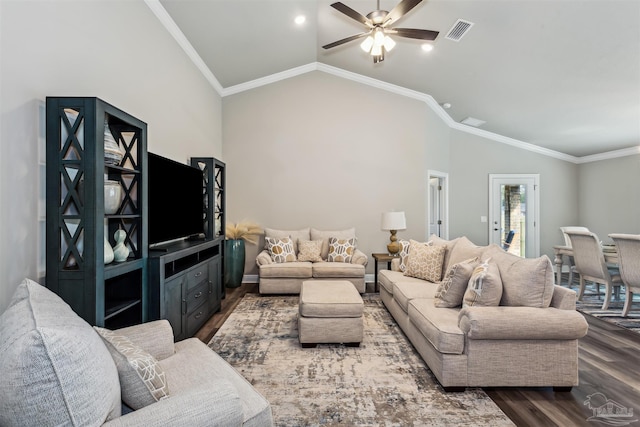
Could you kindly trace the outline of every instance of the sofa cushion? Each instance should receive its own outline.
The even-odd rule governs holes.
[[[394,283],[398,282],[405,279],[411,279],[404,276],[403,272],[388,270],[380,270],[378,273],[378,284],[385,289],[388,293],[392,295],[393,291]],[[414,280],[419,280],[418,278]]]
[[[280,238],[289,237],[292,239],[294,246],[294,251],[297,255],[298,250],[297,245],[298,240],[310,240],[310,231],[309,227],[297,230],[281,230],[269,228],[264,228],[265,236],[265,243],[267,237],[276,238]]]
[[[477,266],[474,270],[469,282],[463,298],[463,307],[482,306],[498,306],[502,296],[502,284],[499,271],[497,265],[487,259]]]
[[[120,416],[121,407],[120,388],[116,366],[102,340],[93,328],[76,314],[61,298],[46,288],[26,278],[17,288],[7,309],[0,317],[0,425],[42,426],[47,425],[100,425],[106,421]]]
[[[298,261],[302,261],[317,262],[322,261],[321,253],[322,245],[322,240],[298,240],[298,253],[297,257]]]
[[[501,305],[510,306],[523,306],[544,308],[549,307],[552,298],[554,287],[554,274],[551,260],[545,255],[538,258],[522,258],[504,251],[496,245],[485,251],[485,256],[489,256],[498,266],[503,286]]]
[[[404,273],[407,276],[418,278],[433,282],[437,282],[441,280],[442,274],[442,269],[445,250],[444,246],[434,246],[412,240],[410,240],[410,248],[407,262],[407,266]]]
[[[432,301],[437,285],[433,283],[417,279],[410,281],[399,281],[394,284],[393,293],[393,297],[403,310],[407,313],[409,302],[416,298],[427,298]]]
[[[281,263],[292,262],[296,261],[296,254],[293,243],[292,239],[289,237],[277,238],[265,237],[266,246],[267,250],[268,250],[273,261],[277,263]]]
[[[436,307],[458,307],[462,305],[463,298],[472,274],[478,263],[478,258],[476,257],[454,264],[448,271],[436,290],[434,302]]]
[[[350,263],[352,259],[355,250],[356,240],[355,238],[345,239],[339,239],[335,237],[329,237],[329,249],[328,254],[327,261],[332,262],[337,262]]]
[[[259,268],[259,274],[261,278],[312,278],[312,262],[303,262],[295,261],[297,262],[283,263],[276,263],[265,265],[261,265]]]
[[[462,354],[464,350],[465,338],[464,334],[458,326],[458,309],[450,308],[436,308],[433,304],[433,299],[412,299],[408,306],[408,313],[410,320],[413,324],[421,333],[440,353],[451,354]]]
[[[360,264],[355,264],[340,262],[319,262],[312,265],[312,276],[315,278],[363,278],[365,274],[365,267]]]
[[[478,246],[471,242],[466,236],[461,236],[451,250],[445,269],[445,275],[453,265],[476,257],[480,259],[487,247],[485,246]]]
[[[325,231],[311,228],[310,233],[312,240],[323,240],[321,255],[323,260],[328,260],[329,244],[329,238],[333,237],[341,239],[345,239],[356,238],[355,232],[355,228],[351,228],[342,230]]]
[[[452,251],[459,240],[458,238],[451,240],[446,240],[439,237],[434,234],[432,234],[429,239],[429,244],[436,246],[441,246],[445,248],[445,252],[443,262],[443,273],[445,273],[450,263],[449,260]],[[442,277],[437,280],[441,280]]]
[[[117,367],[121,388],[122,400],[130,407],[136,410],[169,396],[169,389],[164,371],[160,367],[157,360],[145,350],[133,344],[129,338],[104,328],[94,327],[105,343]]]

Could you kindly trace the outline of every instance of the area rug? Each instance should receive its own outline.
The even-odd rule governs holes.
[[[364,325],[365,335],[360,347],[348,347],[338,344],[321,344],[312,349],[304,349],[299,345],[297,322],[298,296],[262,296],[255,294],[247,294],[208,345],[231,364],[271,402],[275,424],[279,426],[474,426],[482,425],[513,426],[512,422],[481,389],[468,389],[464,392],[445,393],[419,355],[410,344],[384,306],[378,295],[364,295]]]
[[[604,285],[600,286],[601,293],[598,294],[595,284],[588,283],[585,287],[585,293],[581,301],[577,301],[576,306],[579,311],[630,330],[640,334],[640,295],[635,295],[632,307],[627,317],[622,317],[622,310],[624,305],[625,299],[624,291],[621,291],[618,299],[615,298],[611,301],[608,310],[602,310],[602,306],[604,299]],[[574,290],[578,291],[578,287],[575,285]]]

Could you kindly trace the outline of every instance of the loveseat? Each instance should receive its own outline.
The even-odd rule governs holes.
[[[357,248],[357,239],[354,228],[342,230],[328,231],[319,230],[314,228],[305,228],[298,230],[280,230],[265,228],[265,249],[258,254],[256,260],[259,270],[259,293],[264,294],[299,294],[303,282],[310,279],[319,280],[347,280],[353,283],[359,293],[365,293],[365,268],[368,262],[368,257]]]
[[[503,386],[536,387],[551,386],[558,390],[569,390],[578,383],[578,339],[586,334],[589,325],[576,308],[576,292],[555,285],[551,262],[546,255],[535,259],[526,259],[507,253],[497,245],[478,247],[464,237],[448,241],[432,236],[429,242],[403,241],[402,256],[392,261],[392,269],[379,271],[379,284],[382,301],[445,390],[451,391],[467,387],[499,387]]]
[[[0,317],[0,426],[51,426],[55,425],[98,426],[269,426],[273,424],[270,404],[233,368],[198,339],[192,338],[174,344],[171,326],[165,319],[113,331],[92,327],[73,312],[60,297],[33,281],[25,280],[18,287],[8,308]]]

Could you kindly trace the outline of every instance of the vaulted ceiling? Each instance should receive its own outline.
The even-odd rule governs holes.
[[[332,0],[159,0],[162,6],[223,88],[230,88],[313,63],[324,64],[431,96],[439,104],[451,104],[445,111],[456,123],[470,116],[486,122],[477,128],[573,156],[580,157],[640,146],[640,0],[425,0],[399,20],[395,26],[439,31],[431,52],[422,51],[420,40],[395,37],[397,44],[381,63],[374,64],[370,56],[359,48],[360,39],[325,51],[323,45],[364,31],[364,26],[331,7]],[[459,18],[474,24],[458,42],[444,37]],[[375,0],[342,0],[344,4],[364,15],[378,8]],[[381,9],[390,11],[400,0],[379,0]],[[301,26],[293,22],[299,14],[307,18]]]

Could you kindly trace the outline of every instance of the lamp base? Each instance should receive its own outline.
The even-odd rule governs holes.
[[[401,246],[397,241],[396,241],[389,243],[387,246],[387,248],[389,255],[395,256],[396,255],[400,252]]]

